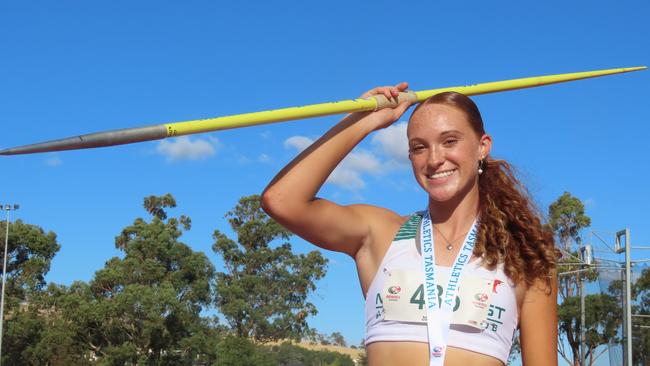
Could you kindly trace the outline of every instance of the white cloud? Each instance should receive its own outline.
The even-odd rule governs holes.
[[[59,155],[53,154],[55,155],[52,155],[44,161],[45,166],[54,167],[61,165],[63,163],[61,159],[57,156]]]
[[[260,133],[260,136],[264,139],[269,139],[272,135],[270,131],[269,130],[265,130]]]
[[[157,152],[166,157],[167,162],[174,162],[184,160],[200,160],[216,154],[216,150],[220,145],[219,140],[215,137],[208,136],[208,141],[200,139],[192,140],[187,136],[183,136],[168,140],[164,140],[160,141],[156,148]]]
[[[221,146],[221,142],[220,141],[217,137],[210,135],[208,135],[207,138],[211,144],[212,143],[215,147],[219,147]]]
[[[361,177],[362,173],[375,174],[380,174],[383,170],[381,162],[371,153],[366,151],[360,151],[348,154],[335,169],[328,178],[328,182],[339,186],[343,188],[352,189],[359,189],[365,187],[365,183]]]
[[[270,156],[264,153],[263,153],[259,155],[257,161],[263,163],[267,163],[271,162],[271,160]]]
[[[398,167],[407,166],[410,164],[408,157],[408,141],[406,133],[407,127],[407,122],[401,122],[390,126],[376,132],[371,141],[373,145],[377,146],[382,153],[389,160],[390,164]]]
[[[249,164],[253,161],[248,157],[243,155],[239,155],[237,158],[237,163],[241,165],[248,164]]]
[[[271,157],[268,155],[264,153],[261,154],[256,157],[258,158],[252,158],[248,156],[244,155],[237,155],[237,160],[236,158],[237,163],[241,165],[245,165],[250,164],[255,162],[259,163],[263,163],[263,164],[272,162],[271,161]]]
[[[300,153],[313,143],[313,140],[303,136],[293,136],[291,137],[290,137],[284,141],[284,147],[287,148],[291,147],[297,149]]]
[[[373,153],[363,150],[354,151],[347,155],[328,177],[327,182],[338,186],[342,188],[353,190],[359,189],[365,187],[365,183],[362,178],[362,174],[369,174],[373,175],[382,173],[385,169],[380,160]],[[313,140],[303,136],[293,136],[284,141],[285,148],[294,148],[299,151],[303,150],[313,143]]]

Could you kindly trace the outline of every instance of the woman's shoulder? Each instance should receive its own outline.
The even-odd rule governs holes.
[[[402,225],[416,215],[416,213],[406,215],[402,215],[390,209],[378,206],[367,204],[355,204],[347,206],[362,217],[372,223],[381,225],[394,224]]]
[[[406,226],[415,228],[421,219],[423,213],[417,212],[405,215],[402,215],[391,210],[383,207],[365,204],[356,204],[349,207],[362,217],[362,220],[368,223],[371,229],[371,238],[370,242],[374,244],[379,244],[383,247],[386,242],[390,242],[396,234]]]

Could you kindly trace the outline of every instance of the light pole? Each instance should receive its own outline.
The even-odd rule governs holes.
[[[624,295],[625,306],[624,319],[625,347],[626,345],[624,355],[626,355],[625,362],[626,366],[633,366],[632,327],[633,327],[632,320],[636,315],[632,314],[631,293],[632,278],[631,267],[634,263],[647,262],[649,260],[639,260],[635,261],[631,260],[631,249],[650,249],[650,247],[644,246],[639,246],[633,247],[631,243],[630,230],[626,228],[615,233],[615,252],[618,254],[625,252],[625,281]]]
[[[2,362],[2,340],[3,332],[4,310],[4,302],[6,282],[6,273],[8,250],[8,244],[9,222],[9,212],[13,210],[17,210],[20,206],[17,204],[7,204],[3,205],[0,205],[0,209],[6,210],[6,224],[5,241],[3,262],[2,281],[2,287],[0,299],[0,366]]]
[[[615,239],[615,248],[617,255],[625,251],[625,279],[624,298],[624,333],[625,345],[624,358],[626,366],[633,366],[632,353],[632,336],[631,293],[631,243],[630,230],[628,229],[617,231]]]
[[[581,323],[580,340],[580,360],[582,366],[586,366],[586,331],[585,327],[586,323],[585,318],[586,311],[585,306],[585,281],[581,279],[580,282],[581,314],[581,318],[580,325]],[[581,260],[586,266],[592,266],[593,262],[593,253],[591,245],[587,245],[580,248]],[[578,273],[578,278],[580,275]]]

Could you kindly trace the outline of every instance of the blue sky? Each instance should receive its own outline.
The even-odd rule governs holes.
[[[408,2],[307,2],[31,1],[0,4],[0,104],[1,148],[98,131],[218,116],[351,98],[374,86],[409,81],[414,90],[540,75],[650,64],[650,5],[644,1],[598,2]],[[15,216],[57,233],[61,247],[47,280],[65,284],[90,278],[116,252],[113,239],[133,218],[145,215],[140,203],[145,195],[173,193],[179,206],[173,213],[190,215],[194,227],[182,239],[196,250],[203,251],[222,268],[210,249],[212,230],[230,231],[223,216],[243,196],[261,192],[270,179],[309,141],[317,138],[338,120],[335,116],[109,148],[0,158],[0,202],[21,203]],[[628,226],[637,245],[650,245],[650,232],[644,222],[650,203],[648,137],[650,133],[650,70],[547,87],[475,97],[494,141],[493,155],[513,162],[542,210],[566,190],[585,201],[594,229],[612,232]],[[364,202],[384,206],[404,214],[423,208],[426,199],[412,178],[399,144],[404,125],[400,125],[367,138],[322,189],[320,195],[342,203]],[[352,261],[344,255],[326,253],[332,264],[313,299],[321,312],[310,323],[322,332],[341,331],[351,343],[359,343],[364,333],[363,302]],[[311,246],[296,238],[292,240],[297,251],[312,250]]]

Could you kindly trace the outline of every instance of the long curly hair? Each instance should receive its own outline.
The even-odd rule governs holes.
[[[473,255],[482,259],[485,267],[492,270],[501,262],[504,266],[504,272],[516,285],[524,280],[527,286],[531,286],[535,281],[542,280],[550,290],[551,280],[559,253],[555,247],[553,233],[541,223],[541,215],[534,205],[527,190],[516,177],[510,164],[503,160],[498,160],[487,156],[482,162],[483,173],[479,176],[479,214],[481,219]],[[479,109],[469,97],[455,92],[444,92],[435,95],[420,104],[413,113],[424,105],[441,104],[457,108],[465,113],[473,130],[480,136],[485,134],[483,122]]]

